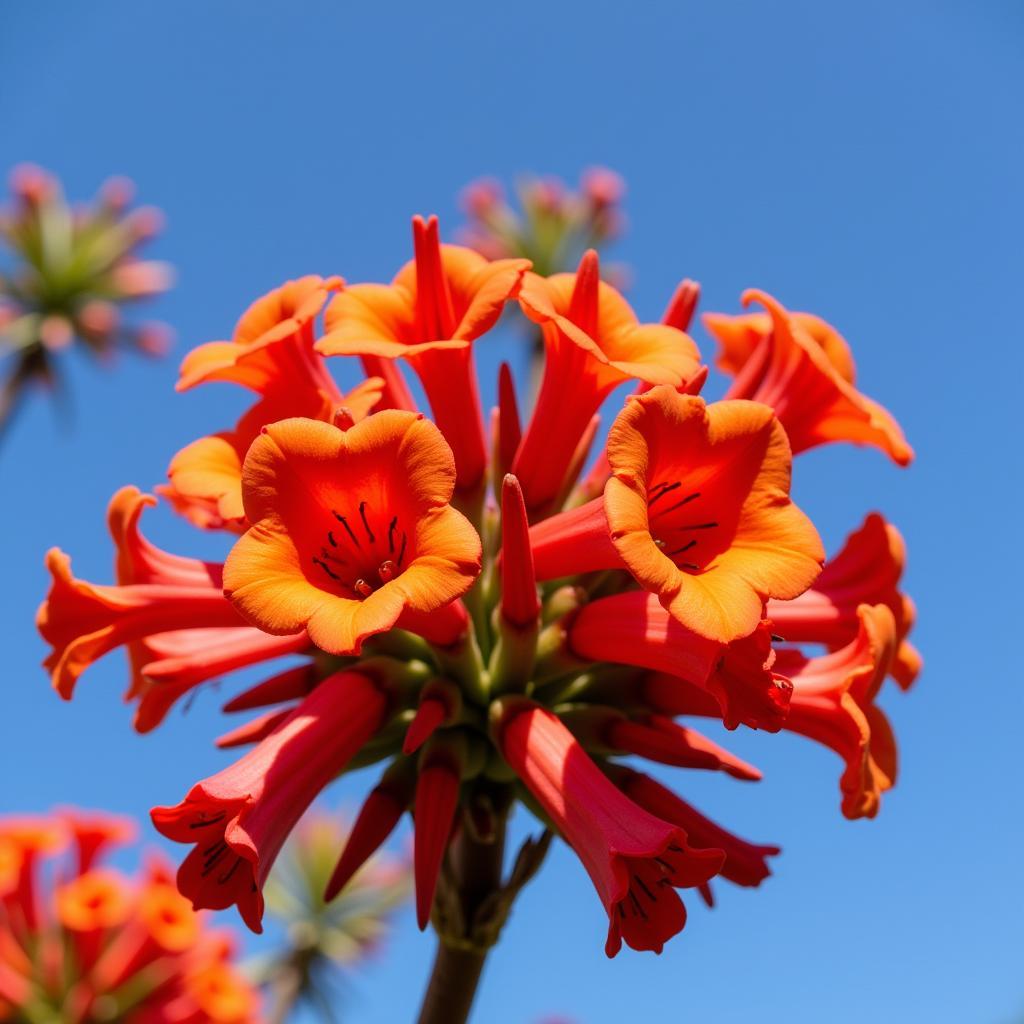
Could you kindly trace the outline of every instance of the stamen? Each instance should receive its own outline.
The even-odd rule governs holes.
[[[378,567],[378,573],[383,583],[389,582],[397,576],[397,566],[392,560],[386,560]]]
[[[365,598],[373,594],[374,591],[372,586],[361,578],[356,580],[353,589],[360,595]]]
[[[647,920],[648,916],[640,904],[634,892],[630,888],[629,895],[631,903],[636,912],[643,920]]]
[[[222,841],[209,849],[216,851],[205,860],[201,873],[201,877],[207,877],[214,869],[217,864],[223,857],[227,853],[229,848],[225,842]]]
[[[661,514],[666,515],[700,497],[700,492],[693,492],[663,511]]]
[[[217,883],[221,885],[226,884],[230,879],[244,859],[241,857],[237,857],[232,867],[224,874],[217,878]]]
[[[652,902],[656,902],[656,898],[639,875],[634,875],[633,878],[647,896]]]
[[[317,565],[320,566],[329,577],[338,582],[345,582],[342,578],[331,569],[325,560],[313,555],[312,562]]]
[[[656,485],[652,490],[659,493],[649,496],[647,504],[649,508],[658,500],[666,494],[678,488],[683,484],[680,480],[670,484],[664,483]]]
[[[694,539],[681,547],[671,552],[668,552],[668,557],[673,557],[690,549],[696,545],[698,542]]]
[[[375,537],[368,523],[365,509],[366,509],[367,502],[365,500],[359,503],[359,513],[363,524],[371,544],[375,543]]]
[[[333,510],[331,510],[334,516],[343,526],[351,539],[356,546],[360,548],[360,542],[349,525],[345,517]]]

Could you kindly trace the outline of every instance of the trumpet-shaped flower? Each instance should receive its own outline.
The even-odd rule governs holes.
[[[279,385],[282,378],[312,379],[317,382],[325,382],[326,373],[312,352],[314,321],[323,308],[330,294],[342,288],[343,282],[339,277],[321,278],[314,274],[288,282],[255,301],[239,320],[230,340],[209,342],[191,351],[183,362],[177,387],[181,392],[204,382],[228,381],[240,384],[260,394],[266,394]]]
[[[656,594],[675,619],[699,635],[725,643],[751,633],[761,619],[764,603],[769,597],[794,598],[807,589],[817,576],[825,556],[814,526],[790,499],[790,453],[785,433],[767,405],[749,402],[706,403],[663,386],[630,399],[609,434],[608,459],[612,475],[601,498],[539,524],[531,531],[538,577],[544,579],[601,568],[626,567],[645,589]]]
[[[680,828],[657,818],[629,800],[607,779],[557,717],[539,706],[513,704],[496,725],[501,752],[554,824],[581,859],[610,917],[606,954],[614,957],[624,940],[632,948],[660,952],[665,942],[685,927],[686,910],[675,889],[705,884],[721,867],[723,858],[719,851],[692,849]]]
[[[760,303],[768,310],[772,329],[758,341],[737,375],[726,397],[751,399],[771,405],[785,428],[795,454],[824,443],[843,441],[876,446],[899,465],[907,465],[914,456],[896,420],[880,405],[862,394],[853,385],[853,365],[843,344],[831,335],[806,330],[807,320],[795,318],[771,296],[755,289],[743,294],[743,304]]]
[[[448,503],[454,489],[455,469],[451,452],[437,428],[416,414],[388,410],[345,431],[321,422],[293,418],[267,427],[248,453],[243,471],[243,495],[250,528],[234,547],[225,565],[225,593],[245,618],[271,634],[282,635],[305,629],[314,643],[333,654],[357,654],[366,637],[393,628],[404,613],[445,618],[436,626],[454,643],[462,624],[452,603],[471,586],[480,569],[481,541],[469,521]]]
[[[892,675],[905,690],[910,687],[920,670],[922,658],[907,638],[916,617],[913,601],[899,589],[905,563],[905,545],[897,529],[876,512],[867,516],[859,528],[849,535],[842,549],[828,561],[813,587],[791,602],[769,602],[768,613],[777,632],[796,643],[822,643],[834,650],[856,638],[861,626],[858,610],[862,604],[885,604],[893,615],[899,644],[892,663]]]
[[[662,324],[641,324],[624,298],[611,286],[600,280],[598,255],[592,249],[585,254],[575,274],[558,274],[546,279],[528,274],[518,294],[523,313],[541,326],[545,342],[545,367],[536,407],[511,468],[521,483],[528,508],[535,512],[547,509],[562,490],[572,458],[586,427],[604,399],[618,385],[631,379],[679,387],[697,371],[700,356],[693,341],[681,330]]]
[[[437,218],[413,220],[415,258],[401,269],[390,285],[352,285],[333,300],[326,313],[326,333],[316,346],[324,355],[361,355],[386,359],[405,358],[420,377],[436,421],[455,453],[460,488],[472,488],[480,481],[486,465],[486,451],[471,344],[494,325],[530,262],[513,258],[491,262],[470,249],[440,244]]]
[[[270,735],[235,764],[194,786],[180,805],[153,809],[152,816],[156,828],[169,839],[195,845],[178,872],[178,888],[198,908],[221,909],[237,904],[244,920],[255,931],[262,931],[263,906],[262,886],[290,830],[327,783],[336,776],[382,724],[388,699],[376,683],[360,673],[341,672],[323,681]]]

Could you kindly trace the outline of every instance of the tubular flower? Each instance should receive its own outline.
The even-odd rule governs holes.
[[[708,640],[681,627],[652,596],[633,591],[599,599],[585,606],[570,622],[567,647],[578,657],[590,661],[614,661],[669,674],[700,688],[714,699],[724,723],[731,730],[742,724],[776,733],[786,719],[792,688],[788,680],[773,669],[775,658],[767,623],[760,623],[751,634],[726,644]]]
[[[718,825],[664,786],[645,774],[622,768],[613,775],[623,792],[646,810],[684,829],[691,845],[699,849],[720,849],[726,857],[719,874],[722,878],[742,887],[758,887],[771,873],[766,859],[782,852],[778,846],[755,844],[744,840]],[[707,902],[712,903],[710,887],[704,884],[701,891]]]
[[[415,413],[386,411],[345,431],[328,424],[296,418],[268,426],[247,454],[243,475],[243,494],[250,530],[237,542],[225,566],[225,594],[247,619],[271,634],[292,634],[304,628],[317,646],[334,654],[356,654],[367,637],[393,628],[405,612],[421,616],[437,613],[460,627],[452,602],[470,588],[480,568],[480,541],[470,521],[448,504],[456,478],[451,452],[437,428]]]
[[[175,455],[168,468],[169,484],[161,488],[161,492],[181,514],[200,527],[241,532],[247,527],[242,496],[242,468],[246,454],[266,424],[294,416],[333,422],[336,415],[346,415],[356,423],[368,415],[381,398],[383,381],[379,378],[369,378],[346,395],[330,393],[320,388],[293,388],[284,393],[272,392],[259,400],[241,417],[233,429],[202,438],[189,444]]]
[[[496,261],[440,242],[436,220],[414,220],[414,258],[389,285],[342,286],[336,278],[304,278],[265,296],[244,315],[232,340],[204,346],[185,361],[181,385],[233,380],[258,394],[234,429],[197,441],[174,458],[165,496],[194,526],[222,528],[223,560],[206,562],[164,551],[139,531],[141,512],[156,500],[129,487],[115,494],[108,517],[117,552],[114,586],[78,581],[60,551],[48,556],[55,582],[38,618],[54,683],[66,697],[87,665],[118,645],[126,646],[137,729],[153,729],[179,700],[245,667],[288,658],[225,698],[224,712],[244,716],[215,741],[239,758],[151,815],[160,833],[188,846],[176,885],[196,907],[237,907],[248,926],[259,929],[267,873],[304,812],[337,775],[376,765],[376,781],[346,840],[332,839],[334,871],[322,878],[328,905],[407,817],[413,824],[412,858],[418,921],[433,924],[445,949],[476,957],[496,941],[515,896],[534,874],[554,836],[568,842],[586,869],[610,918],[606,948],[660,949],[687,919],[678,891],[693,886],[709,901],[713,875],[750,887],[763,881],[776,848],[742,841],[630,766],[641,759],[678,771],[714,771],[747,785],[762,773],[692,727],[696,718],[815,738],[843,757],[843,813],[869,816],[895,777],[896,749],[875,697],[887,671],[907,685],[919,663],[905,639],[914,615],[900,587],[904,548],[894,528],[872,515],[828,564],[814,526],[790,497],[792,452],[807,446],[811,420],[796,414],[817,395],[800,374],[770,378],[782,390],[709,403],[697,396],[708,374],[686,332],[701,290],[685,279],[658,324],[644,322],[600,276],[596,254],[585,253],[576,272],[543,278],[517,258]],[[537,403],[502,365],[491,438],[484,439],[471,347],[492,339],[503,310],[543,336],[545,365]],[[858,410],[838,339],[814,321],[776,311],[769,330],[749,342],[740,381],[763,352],[785,345]],[[534,812],[544,830],[503,863],[508,817],[518,800]],[[29,908],[18,855],[0,841],[0,898]],[[327,371],[333,355],[358,355],[371,379],[343,396]],[[632,379],[635,389],[602,444],[600,406],[612,387]],[[401,357],[419,374],[437,422],[419,413],[397,369]],[[594,202],[615,203],[606,180],[594,183]],[[84,929],[81,956],[94,953]]]
[[[706,405],[702,399],[661,387],[630,399],[610,431],[607,451],[611,473],[603,497],[537,525],[532,536],[538,576],[545,579],[593,569],[624,567],[683,625],[700,635],[725,643],[751,633],[761,619],[764,602],[770,597],[790,599],[805,591],[817,575],[825,556],[813,525],[790,500],[790,453],[785,433],[769,407],[753,402],[723,402]]]
[[[793,642],[822,643],[834,650],[854,640],[860,629],[859,606],[863,604],[885,604],[893,614],[899,644],[892,663],[891,673],[902,688],[909,689],[920,670],[922,659],[907,637],[914,623],[915,611],[912,600],[899,589],[906,555],[904,542],[897,529],[877,513],[870,513],[857,530],[849,535],[842,549],[827,562],[814,587],[790,602],[769,602],[768,613],[776,630]]]
[[[260,932],[263,909],[262,886],[289,832],[325,785],[339,773],[383,723],[388,698],[375,682],[357,672],[340,672],[323,681],[262,742],[232,766],[194,786],[183,802],[174,807],[154,808],[152,815],[155,826],[167,839],[196,845],[179,870],[178,887],[196,908],[223,909],[236,903],[247,925]]]
[[[415,257],[398,272],[391,285],[354,285],[335,298],[326,312],[326,334],[316,346],[324,355],[361,355],[387,359],[406,358],[421,380],[437,422],[455,453],[460,489],[472,489],[482,478],[487,458],[471,344],[494,325],[530,262],[514,259],[490,262],[468,248],[440,245],[437,218],[426,221],[418,217],[413,220]]]
[[[762,342],[770,338],[773,329],[771,316],[767,313],[754,313],[730,315],[707,312],[701,316],[702,323],[719,345],[719,353],[715,363],[722,371],[733,376],[738,375]],[[803,332],[818,344],[839,376],[849,384],[854,385],[856,371],[849,345],[838,331],[818,316],[804,312],[789,312],[788,316],[794,328]]]
[[[326,382],[326,373],[311,352],[314,336],[314,322],[331,294],[344,286],[339,277],[322,278],[316,275],[308,275],[286,283],[255,301],[238,321],[231,340],[209,342],[199,346],[187,355],[182,364],[177,389],[182,392],[203,382],[226,381],[238,383],[260,394],[268,394],[285,376],[304,383],[311,379]]]
[[[524,280],[518,298],[525,315],[542,326],[546,359],[536,408],[511,467],[522,485],[527,505],[534,512],[546,509],[562,491],[564,480],[578,442],[602,402],[616,386],[631,379],[679,387],[697,371],[699,355],[693,341],[681,330],[661,324],[641,324],[624,298],[613,287],[600,280],[598,254],[590,249],[583,257],[575,274],[558,274],[546,279],[530,273]]]
[[[128,842],[134,832],[133,821],[109,815],[66,810],[35,820],[0,818],[0,848],[13,850],[27,881],[22,891],[4,899],[0,915],[0,1020],[57,1020],[93,1024],[114,1020],[126,1024],[152,1024],[157,1021],[202,1024],[256,1024],[260,1019],[260,997],[234,966],[233,942],[222,932],[213,931],[205,917],[194,912],[170,882],[161,861],[151,858],[147,867],[127,876],[102,865],[105,850]],[[71,846],[77,855],[54,859]]]
[[[761,303],[769,312],[771,331],[759,338],[735,378],[726,397],[751,399],[771,405],[785,428],[795,454],[824,443],[843,441],[876,446],[900,466],[910,463],[914,455],[895,419],[881,406],[859,392],[853,385],[854,367],[844,341],[833,332],[825,333],[813,323],[809,331],[806,315],[796,318],[767,293],[750,289],[742,295],[744,304]],[[735,357],[735,347],[726,346],[730,363]],[[715,322],[705,322],[713,334],[716,330]]]
[[[793,683],[793,694],[786,728],[831,747],[846,763],[840,783],[843,813],[847,818],[874,817],[878,811],[882,794],[896,782],[897,759],[895,741],[888,720],[874,702],[886,675],[890,672],[896,645],[896,631],[892,614],[885,605],[863,605],[857,610],[861,628],[850,643],[830,654],[810,658],[796,651],[781,651],[777,662]]]
[[[686,909],[674,889],[704,884],[721,868],[723,857],[719,851],[698,851],[689,847],[685,831],[644,811],[612,785],[556,716],[542,707],[515,703],[501,717],[497,725],[499,749],[551,821],[579,855],[610,917],[606,953],[614,957],[624,939],[632,948],[660,953],[665,942],[682,929],[686,920]]]
[[[0,277],[0,354],[4,376],[0,389],[0,431],[5,427],[27,389],[36,385],[55,391],[59,383],[59,353],[75,343],[104,362],[120,348],[132,348],[151,356],[162,355],[169,339],[167,326],[157,323],[129,324],[122,313],[135,302],[157,296],[171,287],[174,272],[168,264],[139,258],[139,249],[160,233],[163,216],[154,208],[129,209],[135,187],[125,178],[109,179],[89,206],[72,207],[65,198],[59,179],[38,167],[23,164],[12,171],[10,182],[12,201],[0,218],[0,241],[9,251],[10,258]]]
[[[77,678],[90,664],[118,646],[126,645],[133,676],[124,699],[137,703],[135,727],[145,733],[159,724],[175,701],[200,684],[229,671],[286,654],[298,653],[311,646],[304,633],[278,639],[248,626],[222,594],[222,566],[164,552],[143,537],[138,526],[143,508],[155,504],[154,498],[128,486],[113,496],[108,513],[108,524],[117,549],[117,586],[96,586],[72,577],[69,558],[55,549],[46,558],[55,582],[36,619],[41,633],[54,649],[45,662],[58,693],[70,700]]]

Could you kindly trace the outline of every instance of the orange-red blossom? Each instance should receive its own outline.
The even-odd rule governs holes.
[[[793,497],[794,454],[825,442],[873,443],[904,464],[911,456],[894,419],[855,389],[849,348],[832,328],[752,291],[768,314],[707,323],[724,342],[722,364],[737,377],[725,401],[698,397],[708,374],[687,328],[701,292],[689,279],[676,290],[661,323],[645,322],[601,276],[597,254],[586,252],[575,271],[542,278],[522,259],[496,260],[441,242],[437,220],[413,220],[414,259],[388,285],[344,285],[338,277],[301,277],[264,296],[241,318],[231,340],[207,344],[185,359],[179,387],[218,381],[244,386],[258,397],[234,427],[195,442],[172,459],[167,498],[193,525],[224,531],[224,561],[203,562],[166,552],[141,535],[138,519],[153,499],[127,487],[111,501],[110,528],[118,552],[115,586],[77,580],[58,550],[48,556],[54,584],[38,618],[54,683],[66,698],[88,664],[119,645],[127,647],[138,729],[154,728],[178,700],[243,667],[284,656],[298,657],[226,701],[225,711],[255,714],[217,742],[249,751],[152,815],[162,834],[193,847],[179,872],[179,887],[198,908],[237,905],[248,925],[260,928],[262,883],[290,829],[336,775],[372,763],[381,767],[327,890],[334,896],[408,813],[413,819],[418,922],[434,921],[451,947],[471,942],[472,915],[488,907],[488,928],[499,929],[508,900],[535,868],[545,843],[526,844],[509,879],[490,878],[488,891],[458,889],[465,858],[501,841],[512,803],[521,800],[577,853],[610,917],[606,947],[657,950],[686,923],[679,888],[696,887],[708,902],[714,875],[746,887],[762,883],[777,847],[740,839],[630,764],[634,758],[756,783],[761,772],[694,729],[693,718],[811,738],[840,754],[843,814],[870,817],[896,777],[896,745],[876,699],[888,673],[907,687],[921,665],[908,639],[914,607],[899,588],[905,551],[895,529],[874,514],[828,562],[816,529]],[[535,408],[519,408],[511,369],[502,367],[491,438],[485,437],[472,349],[494,343],[504,311],[543,334],[546,362]],[[600,406],[617,384],[637,382],[582,484],[576,483],[600,434]],[[329,370],[343,356],[358,356],[371,378],[342,393]],[[434,422],[417,412],[397,362],[412,366],[430,402]]]
[[[151,854],[145,867],[130,876],[103,864],[108,850],[132,841],[136,830],[131,820],[101,813],[62,809],[42,817],[0,817],[0,1020],[19,1021],[55,1020],[94,1024],[115,1019],[123,1024],[257,1024],[260,1019],[260,997],[235,966],[235,943],[230,933],[213,928],[205,915],[195,913],[177,889],[163,859]]]

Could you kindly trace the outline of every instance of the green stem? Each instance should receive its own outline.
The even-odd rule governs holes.
[[[271,993],[273,1005],[267,1020],[267,1024],[286,1024],[293,1011],[296,1007],[302,994],[302,972],[296,965],[291,964],[282,971],[275,979],[271,988]]]
[[[463,828],[452,844],[450,853],[452,873],[457,887],[467,934],[463,937],[439,935],[437,950],[430,979],[418,1019],[419,1024],[464,1024],[468,1021],[490,944],[481,941],[473,942],[473,924],[479,910],[487,899],[501,888],[505,832],[505,822],[503,817],[492,842],[481,842],[473,838],[468,829]]]

